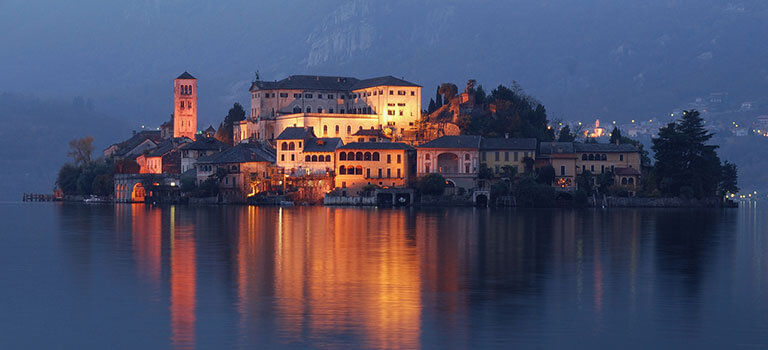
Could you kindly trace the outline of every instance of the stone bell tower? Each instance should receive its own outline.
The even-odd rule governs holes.
[[[173,127],[174,137],[186,137],[194,140],[197,129],[197,79],[186,71],[174,80],[174,102]]]

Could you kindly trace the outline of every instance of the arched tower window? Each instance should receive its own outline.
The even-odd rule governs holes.
[[[295,146],[294,142],[289,142],[288,146],[288,150],[295,150]]]

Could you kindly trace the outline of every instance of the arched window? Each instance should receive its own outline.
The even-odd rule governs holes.
[[[362,130],[364,128],[361,126],[359,126],[359,130]]]
[[[589,160],[594,160],[594,156],[593,154],[589,154],[588,159]]]
[[[623,185],[627,185],[628,181],[627,182],[627,178],[622,178],[621,180],[621,184]]]
[[[361,175],[363,174],[363,170],[361,166],[357,166],[355,169],[355,174],[357,175]]]
[[[351,134],[351,126],[347,126],[347,133],[348,135]]]
[[[313,155],[311,158],[312,163],[313,162],[317,162],[318,160],[317,155]]]
[[[380,156],[379,152],[373,152],[372,156],[372,160],[374,161],[378,161],[380,160]]]
[[[425,160],[430,160],[431,158],[430,154],[425,154]]]
[[[335,133],[337,136],[340,132],[340,128],[339,125],[336,125],[335,128]]]
[[[346,160],[346,153],[344,152],[340,152],[339,155],[339,160]]]
[[[306,113],[311,113],[311,108],[312,107],[308,106],[306,108]]]
[[[281,146],[281,150],[288,150],[288,144],[287,142],[283,142]]]
[[[323,127],[323,134],[326,135],[327,135],[328,131],[328,127],[329,126],[325,125]]]
[[[323,112],[323,108],[322,107],[318,107],[317,112],[317,113],[321,113]]]
[[[604,161],[608,160],[607,159],[607,155],[606,154],[602,154],[601,156],[601,160]]]
[[[288,150],[295,150],[295,146],[294,142],[289,142],[288,146]]]
[[[326,155],[325,157],[325,161],[327,162],[331,162],[331,155]]]
[[[598,160],[598,162],[601,158],[600,154],[595,154],[594,156],[595,160]]]
[[[470,159],[470,154],[466,153],[468,154],[465,154],[465,160],[469,161]]]
[[[634,183],[634,178],[630,178],[629,177],[628,182],[629,185],[633,185]]]
[[[339,167],[339,174],[341,175],[345,175],[346,173],[346,167],[343,165]]]
[[[308,155],[305,156],[305,161],[308,162],[309,162],[311,157]]]
[[[295,106],[293,109],[293,113],[301,113],[301,108],[299,106]]]
[[[587,160],[588,158],[587,154],[583,154],[582,156],[582,160]]]
[[[362,161],[363,159],[363,153],[361,152],[356,152],[355,155],[355,159],[359,161]]]
[[[364,161],[371,161],[371,153],[369,152],[365,152],[363,158]]]
[[[355,156],[354,152],[350,152],[352,151],[348,152],[347,156],[347,160],[355,160]]]

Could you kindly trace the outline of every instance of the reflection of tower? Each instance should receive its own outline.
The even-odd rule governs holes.
[[[174,137],[187,137],[193,140],[197,129],[197,79],[186,71],[174,80],[174,112],[173,117]]]
[[[171,340],[174,348],[193,348],[195,343],[195,327],[196,317],[195,313],[196,303],[196,252],[193,227],[184,225],[176,225],[174,207],[171,207],[170,216],[170,283],[171,301],[170,310],[172,335]]]

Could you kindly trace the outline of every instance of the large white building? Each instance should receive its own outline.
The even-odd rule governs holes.
[[[295,75],[279,81],[254,81],[251,86],[251,106],[249,118],[235,125],[234,136],[236,143],[249,138],[273,140],[288,127],[312,127],[318,137],[338,137],[347,142],[354,141],[356,132],[363,129],[379,129],[396,139],[414,133],[421,114],[421,86],[404,80],[389,76],[361,80],[350,77]]]

